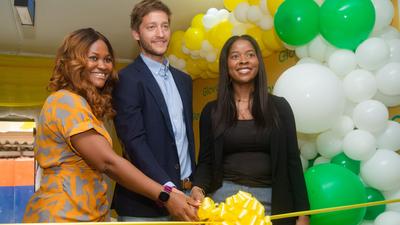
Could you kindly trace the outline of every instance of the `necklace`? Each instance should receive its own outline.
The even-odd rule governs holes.
[[[249,102],[249,99],[236,99],[236,101],[240,103],[241,102]]]
[[[238,118],[240,120],[248,120],[253,119],[250,108],[251,108],[251,100],[249,99],[245,100],[241,99],[237,99],[236,102],[236,106]],[[245,104],[242,104],[243,103]]]

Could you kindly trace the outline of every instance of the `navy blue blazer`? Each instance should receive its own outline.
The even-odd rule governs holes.
[[[113,105],[117,113],[114,122],[118,137],[122,143],[124,151],[123,155],[145,174],[162,185],[171,180],[180,189],[181,181],[179,160],[171,122],[163,95],[157,83],[150,70],[139,55],[133,62],[119,72],[119,81],[116,86],[113,93]],[[152,217],[165,216],[169,214],[165,208],[161,208],[153,201],[139,194],[130,191],[118,184],[116,184],[111,208],[115,209],[119,216]],[[184,112],[184,117],[189,145],[189,152],[192,163],[192,172],[195,168],[195,161],[194,138],[192,126],[192,79],[186,74],[170,66],[169,69],[171,72],[182,100]]]

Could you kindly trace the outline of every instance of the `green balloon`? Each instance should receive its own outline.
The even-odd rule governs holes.
[[[386,207],[386,205],[378,205],[376,206],[371,206],[366,208],[366,213],[364,219],[367,220],[373,220],[380,214],[385,211]],[[366,188],[367,202],[380,201],[386,200],[385,199],[382,193],[379,191],[373,188],[369,187]]]
[[[317,209],[354,204],[365,203],[366,201],[366,191],[359,177],[349,170],[335,164],[327,163],[329,164],[320,164],[308,169],[305,174],[305,177],[310,205],[311,209]],[[316,214],[311,216],[310,221],[312,225],[358,225],[365,216],[366,208],[358,208],[356,209],[345,210],[327,213]]]
[[[290,45],[297,46],[306,44],[316,37],[319,32],[319,6],[312,0],[285,0],[279,7],[274,17],[274,23],[275,29],[278,35],[282,41]]]
[[[335,156],[331,159],[331,163],[336,164],[348,169],[357,175],[359,174],[360,170],[360,161],[354,160],[346,156],[343,152]]]
[[[325,39],[333,45],[337,47],[351,50],[355,50],[361,42],[367,39],[373,28],[375,23],[375,10],[371,0],[325,0],[320,9],[320,32]]]

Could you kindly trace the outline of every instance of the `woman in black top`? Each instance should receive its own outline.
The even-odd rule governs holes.
[[[267,213],[278,214],[309,209],[309,205],[297,141],[294,117],[288,102],[283,98],[268,94],[265,68],[260,49],[257,43],[250,35],[232,36],[222,48],[220,56],[220,73],[217,99],[207,104],[202,111],[200,121],[200,150],[197,168],[194,177],[194,186],[192,190],[192,197],[197,200],[202,200],[205,193],[209,193],[216,202],[221,201],[240,190],[251,192],[267,208]],[[274,225],[309,225],[308,216],[302,216],[296,219],[292,218],[273,221]]]

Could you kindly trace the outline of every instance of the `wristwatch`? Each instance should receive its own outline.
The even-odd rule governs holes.
[[[171,193],[173,188],[170,186],[165,185],[164,184],[163,189],[160,193],[157,200],[157,204],[161,207],[165,205],[164,204],[168,201],[170,197],[170,193]]]

